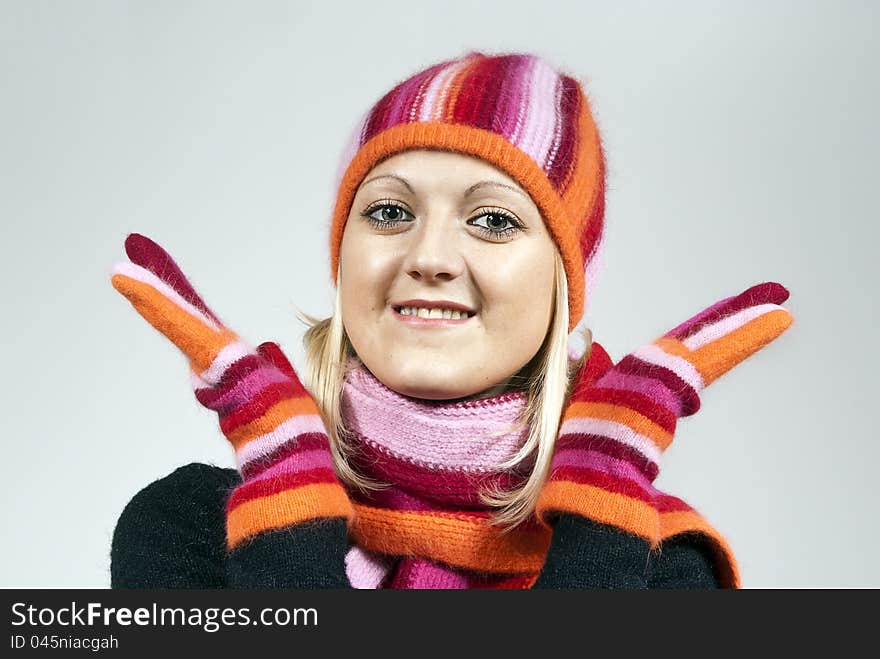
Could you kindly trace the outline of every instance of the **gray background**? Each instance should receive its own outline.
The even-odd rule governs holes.
[[[876,418],[876,339],[878,91],[877,3],[864,2],[637,3],[507,2],[319,2],[1,2],[0,11],[0,199],[3,299],[2,344],[8,347],[2,389],[5,447],[1,468],[0,586],[107,587],[111,530],[124,505],[142,486],[192,460],[232,466],[232,456],[213,415],[192,397],[185,359],[110,287],[109,271],[130,231],[145,233],[169,249],[218,313],[251,342],[276,338],[300,367],[303,363],[297,308],[325,317],[332,301],[326,243],[338,155],[357,116],[395,83],[431,63],[473,49],[534,51],[587,82],[609,159],[606,265],[584,320],[616,359],[717,300],[769,279],[788,286],[795,323],[788,332],[706,390],[701,412],[681,422],[676,442],[666,453],[658,485],[696,506],[732,543],[747,587],[879,586],[877,494],[872,482],[880,456]]]

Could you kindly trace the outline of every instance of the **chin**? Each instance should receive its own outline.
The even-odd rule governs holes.
[[[386,386],[400,394],[411,397],[432,400],[449,400],[467,397],[480,391],[479,385],[475,388],[462,386],[467,380],[465,374],[457,373],[445,373],[441,370],[427,373],[423,367],[416,370],[402,368],[395,370],[394,375],[387,378],[378,377]]]
[[[450,388],[447,383],[419,381],[416,382],[406,381],[401,382],[399,386],[395,383],[386,384],[386,386],[403,395],[415,398],[430,400],[452,400],[466,397],[476,393],[466,389],[454,388]]]

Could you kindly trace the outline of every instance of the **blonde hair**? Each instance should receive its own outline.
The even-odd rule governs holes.
[[[593,334],[585,327],[582,332],[586,348],[582,357],[571,361],[568,356],[568,291],[564,266],[559,252],[555,250],[555,267],[554,308],[546,337],[539,351],[517,375],[511,378],[509,387],[524,390],[527,394],[527,401],[516,427],[528,424],[528,435],[520,450],[499,467],[506,470],[531,464],[527,479],[519,486],[510,490],[486,490],[480,495],[483,502],[493,508],[492,523],[504,531],[510,530],[530,517],[535,508],[539,494],[549,475],[551,462],[562,416],[574,375],[590,354]],[[347,439],[349,434],[344,425],[341,412],[342,389],[347,366],[356,355],[343,327],[338,286],[334,310],[330,318],[319,320],[299,311],[300,318],[308,327],[303,338],[306,354],[306,376],[304,384],[315,399],[325,423],[338,476],[347,485],[364,490],[381,489],[389,485],[374,481],[357,472],[349,460],[355,449]]]

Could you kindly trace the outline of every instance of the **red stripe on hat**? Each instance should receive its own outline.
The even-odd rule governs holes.
[[[553,186],[562,194],[565,188],[565,184],[570,178],[574,168],[573,164],[577,146],[579,139],[578,132],[581,104],[578,84],[572,78],[562,75],[562,89],[560,105],[561,121],[561,139],[554,162],[546,173]]]

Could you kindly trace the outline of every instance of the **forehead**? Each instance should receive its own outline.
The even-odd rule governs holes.
[[[364,177],[361,186],[380,182],[394,184],[394,179],[387,176],[392,175],[406,179],[415,188],[420,186],[426,188],[434,185],[467,186],[479,181],[485,181],[501,183],[528,197],[527,193],[511,176],[487,161],[471,155],[455,152],[430,149],[415,149],[398,153],[377,163]]]

